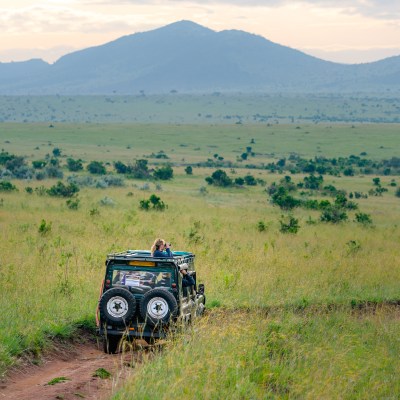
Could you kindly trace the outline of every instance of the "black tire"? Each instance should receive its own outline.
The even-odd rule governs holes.
[[[118,352],[121,338],[120,336],[110,335],[108,335],[104,337],[103,342],[103,349],[106,354],[114,354]]]
[[[136,301],[134,295],[127,290],[127,289],[115,287],[110,289],[103,293],[99,303],[100,317],[101,321],[105,322],[111,325],[118,326],[126,326],[129,321],[133,318],[136,308]]]
[[[140,313],[143,318],[149,324],[154,326],[158,324],[165,324],[169,322],[171,318],[177,317],[178,312],[178,306],[177,302],[175,298],[171,293],[164,289],[156,288],[149,291],[144,295],[142,300],[140,304]]]

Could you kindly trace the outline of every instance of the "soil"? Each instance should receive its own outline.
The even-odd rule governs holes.
[[[57,399],[62,400],[90,399],[103,400],[109,399],[115,391],[127,377],[135,372],[135,368],[150,354],[145,346],[145,342],[139,344],[135,349],[118,354],[109,355],[103,352],[102,345],[92,340],[77,344],[60,344],[56,346],[39,360],[29,360],[8,373],[6,378],[0,381],[0,399],[37,400]],[[107,378],[95,377],[95,372],[101,368],[109,372],[111,376]],[[58,383],[51,385],[47,383],[57,378],[63,378]]]

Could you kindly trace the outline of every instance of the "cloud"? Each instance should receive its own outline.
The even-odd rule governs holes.
[[[0,17],[0,29],[3,34],[9,33],[18,34],[22,32],[41,33],[76,32],[86,33],[91,32],[120,32],[128,29],[132,29],[133,25],[126,20],[123,16],[115,16],[102,13],[94,13],[66,7],[52,7],[34,6],[20,9],[10,10],[1,10]]]
[[[228,5],[242,7],[249,7],[253,6],[264,7],[280,7],[290,5],[301,4],[315,6],[321,8],[327,8],[340,9],[343,13],[352,15],[357,14],[373,18],[395,20],[400,19],[400,0],[245,0],[170,0],[166,1],[160,0],[117,0],[113,4],[149,5],[168,6],[172,6],[175,4],[197,4],[205,6],[218,5]],[[87,4],[98,4],[105,5],[110,4],[108,0],[82,0]]]

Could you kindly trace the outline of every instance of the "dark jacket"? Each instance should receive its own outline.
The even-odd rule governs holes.
[[[168,248],[167,247],[165,251],[155,250],[153,254],[153,257],[164,258],[169,258],[173,257],[171,250]]]
[[[195,281],[193,277],[188,274],[187,274],[182,277],[182,287],[186,287],[195,285]]]

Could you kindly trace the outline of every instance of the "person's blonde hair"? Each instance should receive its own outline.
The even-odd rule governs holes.
[[[153,255],[156,250],[159,250],[161,245],[164,244],[165,246],[165,240],[158,238],[154,241],[154,242],[151,248],[151,254]]]

